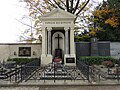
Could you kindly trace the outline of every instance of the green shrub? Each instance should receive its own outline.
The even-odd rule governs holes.
[[[110,61],[114,64],[117,63],[117,60],[109,56],[82,56],[82,58],[81,56],[79,60],[84,62],[90,65],[95,65],[93,64],[99,65],[103,64],[101,63],[105,61]]]
[[[13,58],[11,59],[6,60],[9,61],[14,61],[18,64],[25,64],[37,59],[39,58]]]

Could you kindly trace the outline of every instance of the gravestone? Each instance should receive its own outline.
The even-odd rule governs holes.
[[[42,22],[42,36],[43,34],[42,41],[42,51],[41,60],[41,64],[44,65],[51,63],[52,63],[53,59],[56,57],[60,57],[65,62],[62,62],[66,65],[72,66],[74,65],[75,67],[76,63],[76,59],[74,43],[74,21],[76,17],[76,16],[70,13],[65,11],[58,8],[53,10],[52,11],[45,14],[40,17],[40,19]],[[74,58],[74,61],[68,62],[68,59],[72,59],[70,58]]]
[[[55,49],[55,57],[61,58],[62,60],[62,49]]]
[[[97,38],[91,38],[91,56],[98,56],[98,42]]]
[[[97,41],[97,43],[93,43],[93,41],[91,45],[91,42],[77,42],[75,43],[76,47],[76,58],[79,59],[81,55],[82,56],[95,56],[93,55],[98,56],[110,56],[110,50],[111,46],[110,48],[110,42],[108,41]],[[98,45],[93,45],[96,44]],[[97,51],[96,49],[97,46]],[[118,49],[117,47],[116,49]]]
[[[76,47],[76,58],[79,59],[81,55],[82,56],[90,56],[90,42],[77,42],[75,43]]]
[[[99,41],[98,44],[98,50],[99,56],[110,56],[110,42],[108,41]]]

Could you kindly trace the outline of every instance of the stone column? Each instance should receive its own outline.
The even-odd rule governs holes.
[[[52,28],[47,28],[48,30],[48,54],[52,55],[51,54],[51,32]]]
[[[69,54],[69,43],[68,32],[69,28],[64,28],[65,30],[65,46],[66,44],[65,50],[65,54]]]
[[[42,54],[45,55],[46,55],[46,48],[45,45],[46,47],[45,36],[45,28],[42,28]]]

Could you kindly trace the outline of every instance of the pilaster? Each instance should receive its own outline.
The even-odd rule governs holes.
[[[46,43],[45,40],[46,42],[45,38],[46,40],[45,35],[45,28],[42,28],[42,54],[45,55],[46,55],[46,49],[45,45],[46,47]]]
[[[65,54],[69,54],[69,41],[68,34],[69,28],[67,27],[64,28],[65,32],[65,47],[66,45],[65,50]]]
[[[70,54],[75,54],[75,50],[74,41],[74,28],[70,28]]]
[[[47,28],[48,32],[48,54],[51,55],[51,32],[52,28]]]

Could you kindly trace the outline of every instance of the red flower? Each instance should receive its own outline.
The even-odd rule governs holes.
[[[103,65],[107,67],[111,67],[113,65],[112,61],[103,61],[102,64]]]

